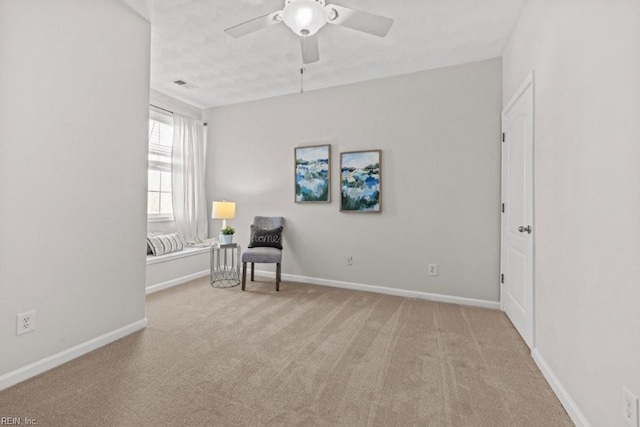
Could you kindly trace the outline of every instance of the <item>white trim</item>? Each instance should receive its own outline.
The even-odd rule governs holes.
[[[147,221],[148,223],[161,222],[174,222],[175,220],[173,216],[174,215],[160,214],[148,214],[147,217]]]
[[[0,391],[5,389],[56,367],[124,337],[145,328],[148,322],[146,317],[140,320],[70,348],[0,376]]]
[[[164,282],[146,287],[146,295],[150,294],[193,280],[210,275],[210,270],[208,269],[202,271],[184,276]]]
[[[153,170],[163,172],[168,172],[170,173],[172,171],[170,163],[160,161],[156,160],[149,160],[148,163],[148,170]],[[169,193],[172,191],[163,191],[159,190],[156,192],[162,192]],[[164,215],[162,214],[147,214],[150,215]],[[151,149],[150,152],[151,154]],[[155,154],[157,153],[152,153]]]
[[[571,397],[560,381],[537,349],[532,350],[532,356],[535,362],[554,392],[568,414],[577,427],[590,427],[591,425],[586,417],[579,408],[575,401]]]
[[[173,252],[166,254],[157,256],[151,255],[147,255],[146,262],[147,265],[151,265],[166,262],[177,259],[196,255],[210,252],[212,248],[210,247],[187,247],[179,251]]]
[[[523,82],[515,93],[511,98],[503,110],[503,112],[508,110],[512,108],[513,106],[524,93],[528,88],[534,84],[534,79],[535,73],[533,69],[527,76]]]
[[[480,307],[498,310],[500,309],[500,303],[496,301],[483,300],[454,296],[422,292],[402,289],[340,281],[287,274],[282,273],[280,277],[284,280],[303,283],[369,292],[405,297],[422,299],[439,302]],[[255,270],[257,275],[274,278],[276,274],[273,272]]]

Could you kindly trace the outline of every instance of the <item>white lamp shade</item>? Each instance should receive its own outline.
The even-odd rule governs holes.
[[[214,201],[212,205],[212,219],[233,219],[235,216],[235,210],[236,206],[235,202],[219,201]]]
[[[328,12],[324,5],[312,0],[296,0],[287,5],[283,11],[282,18],[285,24],[297,34],[301,36],[310,36],[314,34],[328,22]]]

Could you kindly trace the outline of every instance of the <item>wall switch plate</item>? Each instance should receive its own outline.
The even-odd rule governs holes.
[[[438,272],[437,264],[428,264],[428,275],[431,276],[435,276],[439,273]]]
[[[638,398],[634,395],[625,387],[623,387],[623,417],[628,424],[634,427],[638,427]]]
[[[21,335],[35,330],[35,310],[30,311],[16,315],[16,335]]]

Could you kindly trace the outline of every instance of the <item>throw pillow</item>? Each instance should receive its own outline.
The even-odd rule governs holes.
[[[154,231],[147,233],[147,237],[152,236],[157,236],[162,235],[165,233]],[[153,253],[153,251],[149,243],[148,238],[147,241],[147,255],[152,255]]]
[[[152,236],[160,236],[165,233],[161,233],[157,231],[152,231],[148,233],[147,232],[147,237]],[[147,255],[153,255],[153,249],[151,249],[151,245],[149,243],[149,239],[147,239]]]
[[[177,233],[172,233],[165,235],[148,235],[147,240],[148,244],[152,251],[153,255],[157,256],[165,254],[182,250],[185,247],[181,239]]]
[[[281,226],[272,229],[268,229],[255,226],[256,225],[251,225],[251,235],[250,242],[248,246],[249,248],[260,247],[271,247],[276,248],[282,250],[281,238],[283,227]]]

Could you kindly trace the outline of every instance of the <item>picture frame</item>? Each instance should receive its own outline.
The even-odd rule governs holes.
[[[330,203],[331,199],[331,144],[323,144],[321,145],[302,146],[294,148],[294,201],[297,203]]]
[[[341,194],[340,207],[340,212],[375,213],[382,213],[382,150],[364,150],[360,151],[341,152],[340,157],[340,190]]]

